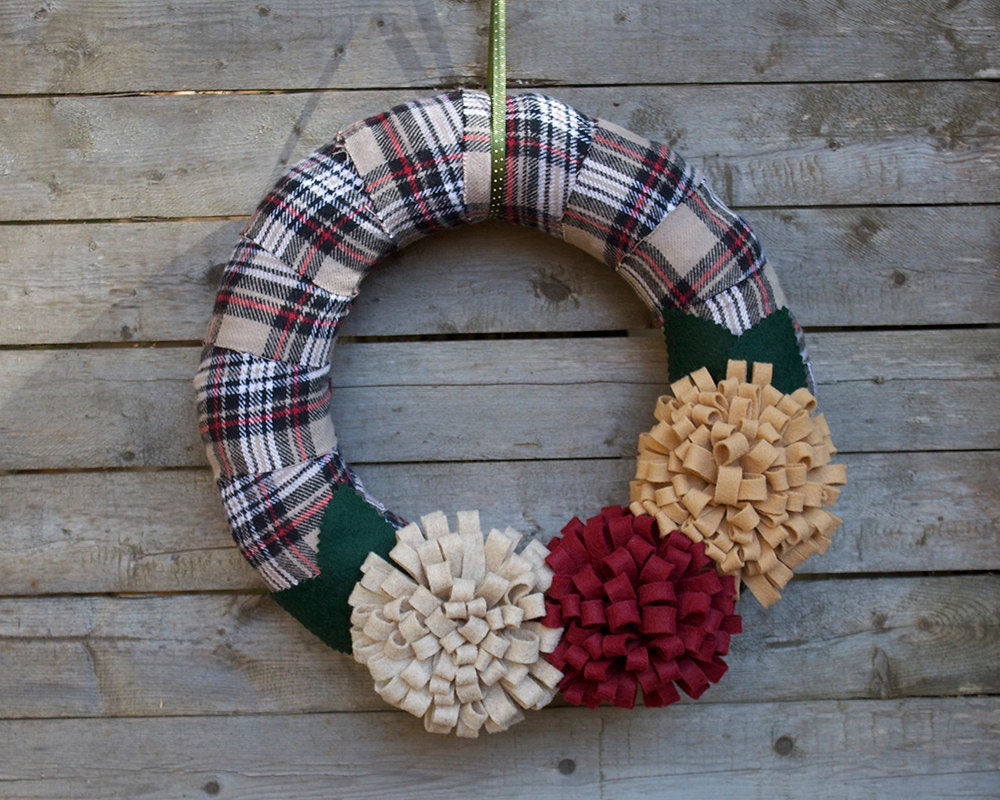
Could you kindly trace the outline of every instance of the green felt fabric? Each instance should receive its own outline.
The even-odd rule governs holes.
[[[704,366],[718,382],[725,378],[727,360],[737,360],[765,362],[773,365],[772,384],[782,392],[789,393],[808,385],[806,368],[799,351],[793,320],[787,308],[781,308],[739,336],[714,322],[673,309],[663,309],[663,328],[667,346],[669,381],[674,382]]]
[[[351,611],[347,599],[361,575],[361,566],[369,553],[373,552],[385,558],[396,542],[395,529],[381,514],[350,486],[343,484],[336,487],[321,524],[317,557],[320,573],[317,577],[272,594],[275,600],[321,640],[335,650],[351,653],[350,618]]]

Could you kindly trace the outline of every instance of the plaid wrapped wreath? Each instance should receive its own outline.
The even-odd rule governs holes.
[[[201,432],[236,542],[281,604],[331,647],[351,653],[371,671],[376,691],[387,701],[423,718],[428,730],[470,736],[505,729],[526,709],[543,707],[561,688],[570,703],[633,705],[641,692],[646,705],[665,705],[679,698],[676,687],[696,697],[723,675],[730,634],[741,630],[734,606],[740,584],[769,605],[802,559],[825,550],[840,520],[829,510],[846,476],[814,401],[802,334],[752,231],[674,150],[539,94],[506,98],[507,159],[504,189],[493,215],[561,238],[600,259],[626,279],[664,327],[672,392],[658,401],[653,428],[639,437],[639,457],[627,504],[569,524],[549,545],[521,548],[514,530],[481,532],[476,512],[460,512],[454,527],[439,511],[409,525],[371,498],[341,456],[330,418],[330,348],[367,271],[389,254],[423,236],[485,219],[490,213],[490,97],[481,91],[459,90],[407,103],[356,124],[290,170],[260,203],[225,269],[196,382]]]

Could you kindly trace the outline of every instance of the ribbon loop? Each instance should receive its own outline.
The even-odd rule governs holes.
[[[504,194],[506,162],[506,21],[505,0],[492,0],[491,10],[488,79],[491,102],[490,129],[491,178],[489,216],[494,217],[499,216]]]

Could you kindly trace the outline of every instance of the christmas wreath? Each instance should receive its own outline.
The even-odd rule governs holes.
[[[457,90],[395,107],[354,125],[290,170],[255,210],[224,272],[196,383],[201,432],[237,545],[283,606],[326,643],[367,666],[379,696],[424,720],[426,730],[468,736],[503,730],[561,692],[569,703],[664,706],[687,694],[696,698],[723,675],[730,637],[742,628],[734,606],[741,585],[768,606],[807,556],[825,551],[840,520],[830,511],[845,477],[822,416],[815,413],[807,354],[775,276],[750,228],[715,196],[693,167],[671,149],[537,93],[506,97],[496,104],[482,91]],[[545,546],[510,530],[481,531],[477,512],[431,513],[409,524],[371,497],[342,458],[330,418],[330,349],[366,273],[388,255],[424,236],[491,217],[558,236],[606,263],[629,283],[663,325],[672,393],[659,399],[650,430],[639,435],[636,477],[622,506],[601,509],[585,521],[574,519]]]

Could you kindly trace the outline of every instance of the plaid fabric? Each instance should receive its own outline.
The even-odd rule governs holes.
[[[761,269],[764,262],[758,241],[744,221],[719,201],[706,184],[702,183],[689,194],[629,253],[622,259],[619,270],[651,308],[667,307],[682,310],[740,281]],[[763,306],[770,305],[766,297]]]
[[[341,320],[349,310],[353,298],[334,295],[302,277],[254,242],[243,241],[237,247],[223,274],[207,341],[218,347],[256,355],[263,358],[319,367],[328,363],[330,350]]]
[[[590,144],[593,122],[566,104],[538,94],[529,94],[507,98],[507,144],[504,195],[498,218],[523,227],[534,228],[561,237],[566,204],[572,193]]]
[[[464,194],[467,222],[474,223],[487,219],[489,212],[491,185],[490,174],[490,128],[491,100],[487,93],[474,90],[462,90],[461,97],[464,130],[463,135],[463,170]]]
[[[275,256],[303,279],[310,281],[334,295],[353,296],[368,269],[397,248],[391,238],[385,233],[361,182],[341,144],[333,144],[313,154],[293,167],[264,199],[244,230],[244,236]]]
[[[786,305],[783,292],[777,282],[777,277],[769,263],[763,262],[760,268],[737,283],[724,289],[717,294],[699,299],[688,307],[686,311],[712,320],[738,335],[743,333],[770,314]]]
[[[400,248],[423,236],[466,223],[463,171],[463,139],[462,92],[452,92],[402,105],[358,123],[343,134],[343,141],[385,230]]]
[[[325,509],[337,484],[348,482],[362,489],[335,449],[323,456],[290,466],[265,475],[244,475],[232,480],[220,481],[221,495],[235,540],[244,556],[259,572],[273,591],[289,587],[318,574],[316,557],[319,529]]]
[[[718,324],[726,327],[734,333],[740,335],[775,311],[788,306],[774,269],[766,260],[762,260],[761,268],[734,285],[727,288],[713,296],[702,299],[688,308],[687,312],[712,320]],[[806,369],[809,390],[816,396],[816,388],[811,359],[807,350],[804,331],[792,314],[799,351]]]
[[[562,238],[615,268],[640,241],[646,238],[695,186],[695,172],[682,158],[666,146],[652,142],[605,121],[596,120],[591,137],[591,143],[565,210]]]
[[[197,393],[200,431],[207,444],[208,457],[218,479],[271,472],[331,451],[336,445],[336,437],[329,416],[330,386],[328,377],[329,365],[315,368],[262,359],[253,355],[225,350],[213,349],[208,352],[195,379]]]

